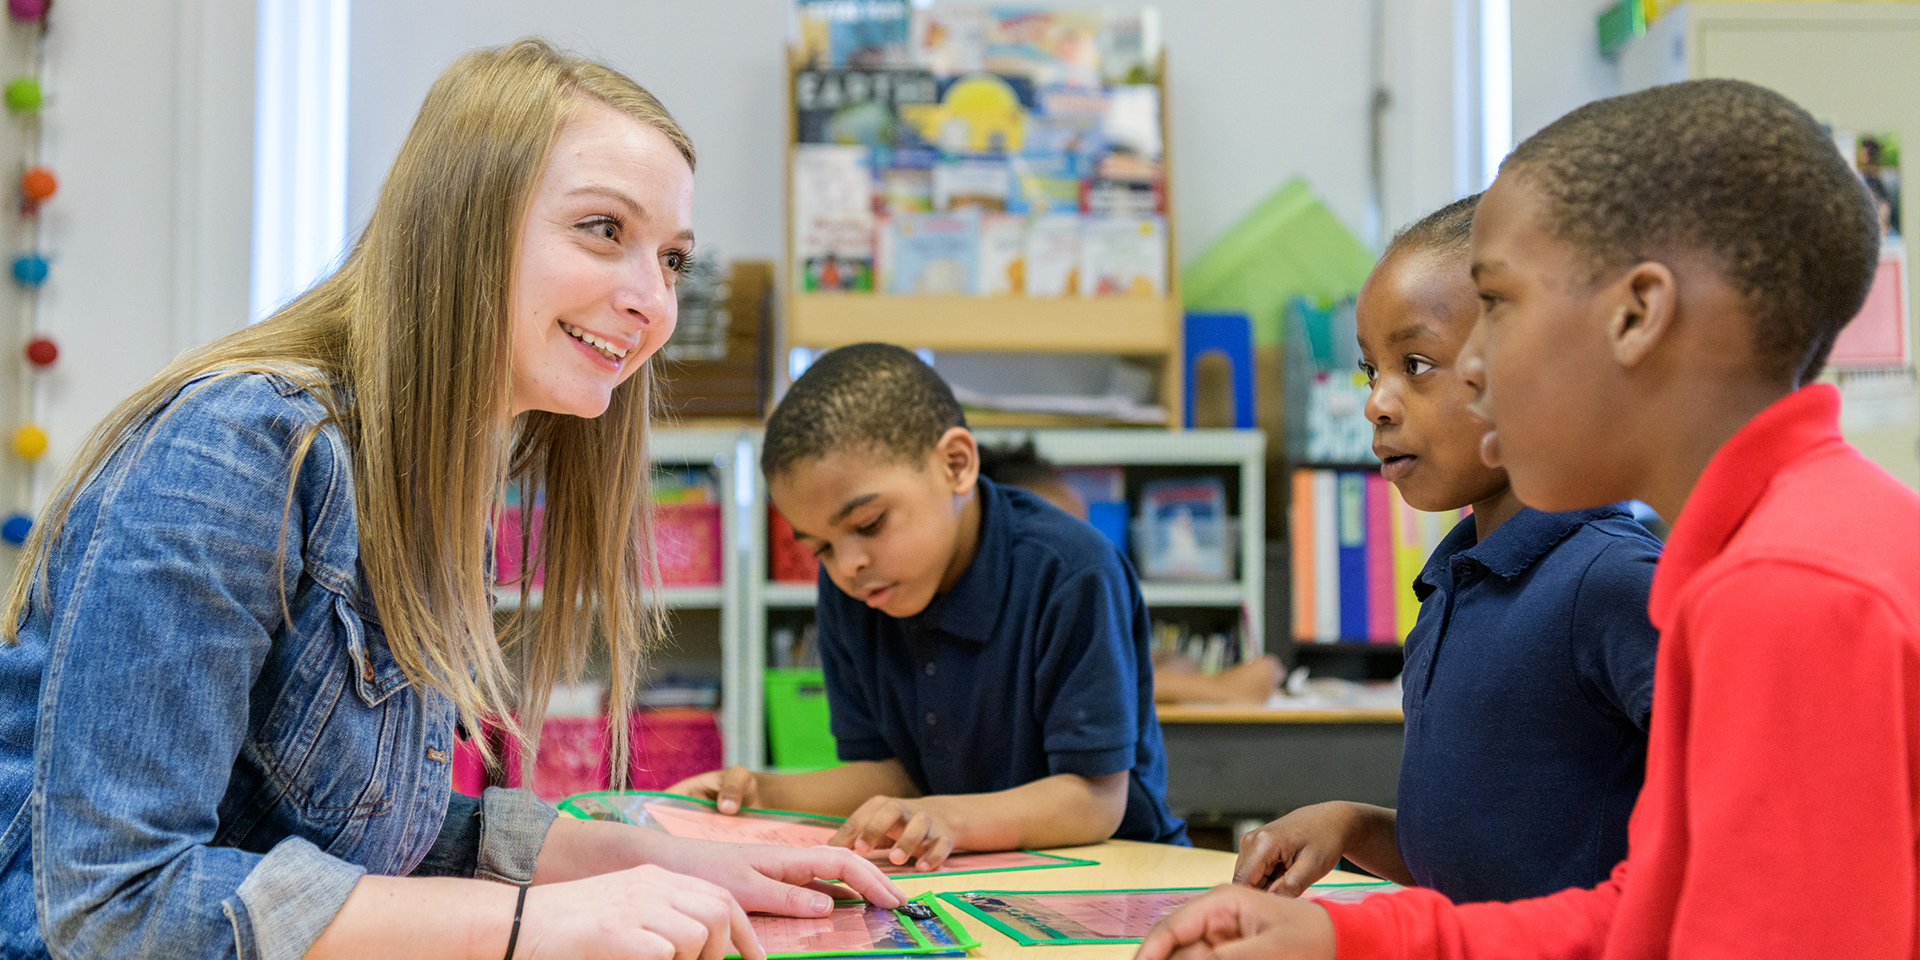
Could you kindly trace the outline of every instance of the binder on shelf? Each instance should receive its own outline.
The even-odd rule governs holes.
[[[1397,592],[1400,587],[1395,574],[1392,528],[1392,518],[1394,487],[1380,475],[1366,476],[1366,549],[1368,590],[1368,609],[1366,637],[1374,641],[1393,641],[1400,635],[1397,625]]]
[[[1316,538],[1313,523],[1315,512],[1313,471],[1297,470],[1291,478],[1293,495],[1289,515],[1292,596],[1293,602],[1292,637],[1305,640],[1314,637],[1316,620],[1315,602],[1317,591],[1314,564]]]
[[[1337,530],[1339,565],[1340,613],[1338,638],[1348,640],[1365,640],[1368,636],[1369,594],[1366,554],[1366,475],[1355,471],[1343,471],[1337,474],[1338,506]]]
[[[1337,641],[1340,629],[1340,592],[1339,555],[1337,535],[1337,479],[1334,471],[1314,471],[1314,491],[1315,619],[1313,639],[1324,642]]]

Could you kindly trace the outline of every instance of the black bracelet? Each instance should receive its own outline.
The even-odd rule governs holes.
[[[521,923],[523,910],[529,885],[524,883],[519,885],[519,891],[509,939],[504,960],[513,960],[516,945]]]

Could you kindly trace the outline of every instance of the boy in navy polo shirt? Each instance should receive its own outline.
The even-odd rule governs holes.
[[[724,813],[751,806],[848,816],[834,842],[927,871],[953,852],[1065,846],[1118,838],[1185,844],[1184,824],[1165,806],[1165,757],[1153,704],[1148,616],[1132,568],[1101,534],[1025,490],[995,484],[978,475],[979,452],[952,391],[911,352],[886,344],[857,344],[827,352],[796,382],[768,421],[762,463],[772,500],[822,562],[816,623],[840,767],[804,774],[756,774],[737,766],[695,777],[671,789],[715,800]]]
[[[1363,366],[1372,388],[1366,407],[1383,473],[1413,507],[1428,511],[1474,507],[1437,547],[1414,585],[1422,610],[1406,642],[1404,684],[1405,742],[1396,809],[1338,801],[1301,808],[1243,838],[1234,880],[1296,896],[1346,858],[1380,876],[1437,890],[1457,902],[1518,899],[1601,882],[1626,852],[1627,821],[1643,776],[1657,639],[1645,607],[1660,544],[1620,506],[1546,514],[1520,505],[1504,470],[1482,464],[1478,448],[1487,423],[1468,409],[1475,391],[1462,379],[1457,360],[1479,313],[1467,256],[1476,197],[1437,211],[1397,236],[1364,286],[1356,308]]]

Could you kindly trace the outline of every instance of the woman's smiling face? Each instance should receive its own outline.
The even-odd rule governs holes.
[[[674,284],[688,266],[694,242],[690,226],[693,174],[686,160],[662,132],[596,101],[582,103],[560,132],[529,203],[515,267],[511,305],[512,357],[511,414],[540,410],[592,418],[607,410],[612,392],[668,340],[678,319]]]

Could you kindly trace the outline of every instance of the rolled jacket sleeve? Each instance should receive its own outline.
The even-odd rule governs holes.
[[[488,788],[484,794],[477,862],[475,878],[515,884],[531,882],[539,853],[549,830],[557,817],[557,811],[528,789]]]

